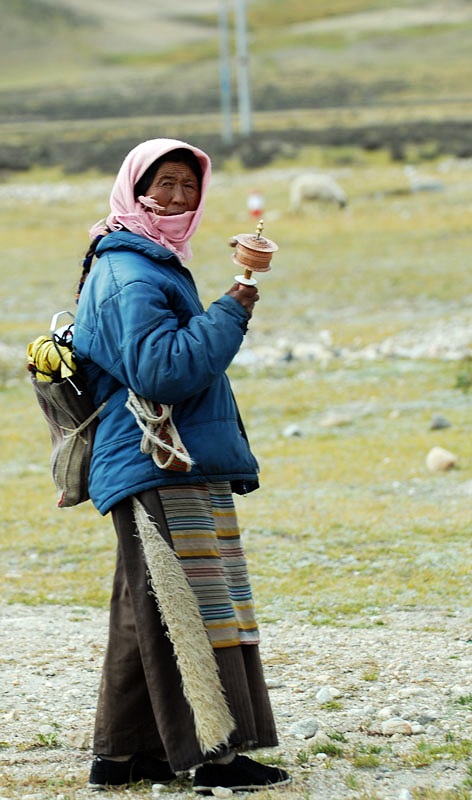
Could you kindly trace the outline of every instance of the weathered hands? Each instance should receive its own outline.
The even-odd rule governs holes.
[[[245,309],[249,317],[251,319],[255,304],[259,299],[259,294],[257,288],[253,286],[247,286],[236,282],[226,294],[235,298]]]

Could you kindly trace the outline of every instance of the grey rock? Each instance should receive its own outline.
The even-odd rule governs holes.
[[[342,692],[334,687],[323,687],[317,692],[316,697],[317,701],[321,704],[328,703],[342,696]]]
[[[307,739],[311,738],[316,735],[319,728],[319,724],[315,718],[305,718],[307,719],[300,720],[292,725],[289,730],[289,733],[295,736],[300,737]]]
[[[269,689],[274,689],[281,688],[284,686],[283,682],[279,679],[272,678],[268,678],[265,680],[266,686]]]
[[[382,722],[382,734],[388,736],[393,736],[398,734],[403,735],[411,735],[413,731],[411,723],[400,717],[393,717]]]
[[[445,429],[451,427],[451,422],[445,417],[441,415],[436,415],[432,417],[430,426],[430,430],[438,430]]]
[[[387,706],[382,708],[378,711],[377,715],[379,719],[387,720],[391,718],[398,717],[400,710],[398,706]]]
[[[436,711],[431,709],[423,712],[417,716],[417,722],[422,725],[426,725],[431,722],[435,721],[441,715]]]
[[[290,424],[285,427],[283,431],[283,435],[285,438],[296,437],[300,437],[303,435],[300,427],[296,424]]]
[[[411,724],[412,734],[415,735],[422,734],[426,731],[425,730],[424,726],[417,722],[412,722]]]

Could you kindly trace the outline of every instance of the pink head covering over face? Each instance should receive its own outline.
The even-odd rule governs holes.
[[[104,225],[113,231],[125,228],[134,233],[144,236],[176,253],[184,262],[192,257],[189,241],[199,225],[203,212],[205,198],[211,175],[211,161],[205,152],[180,140],[161,138],[146,141],[136,146],[125,158],[117,175],[110,197],[110,206],[111,212],[106,219],[99,222],[91,229],[90,234],[93,238],[103,231]],[[177,215],[161,216],[157,213],[158,205],[149,198],[134,198],[134,188],[138,180],[152,163],[162,156],[178,148],[184,148],[191,151],[199,160],[202,170],[201,195],[199,205],[195,211],[189,211]]]

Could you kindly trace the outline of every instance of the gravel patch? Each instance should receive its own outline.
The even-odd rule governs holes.
[[[472,738],[472,611],[468,609],[443,609],[415,608],[410,611],[393,608],[382,616],[351,619],[346,623],[313,627],[299,613],[262,624],[262,655],[280,736],[280,747],[261,755],[281,758],[295,779],[290,787],[279,791],[288,799],[335,800],[342,798],[375,798],[382,800],[401,800],[429,787],[443,793],[464,787],[470,765]],[[96,697],[106,636],[107,611],[90,608],[12,605],[0,607],[3,648],[0,769],[0,800],[53,798],[60,799],[98,797],[87,788]],[[194,796],[188,780],[161,795],[178,800]],[[157,794],[150,787],[134,787],[125,792],[127,797]]]

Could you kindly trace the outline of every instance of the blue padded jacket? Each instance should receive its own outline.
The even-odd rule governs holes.
[[[74,326],[75,355],[84,372],[96,405],[108,401],[101,414],[94,444],[89,485],[91,499],[102,515],[123,498],[143,490],[163,485],[229,480],[235,492],[244,493],[258,488],[258,465],[250,449],[225,370],[241,346],[248,314],[234,298],[224,295],[204,310],[191,274],[174,253],[144,237],[125,231],[109,233],[97,246],[98,259],[88,277],[81,294]],[[133,415],[125,407],[129,388],[146,399],[173,406],[173,419],[182,440],[194,462],[190,472],[184,473],[161,469],[140,448],[142,434]]]

